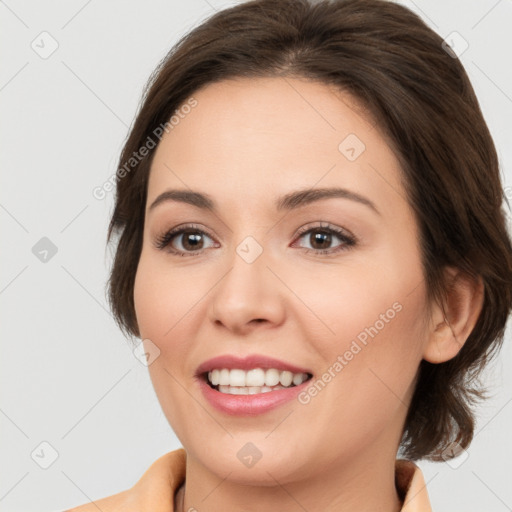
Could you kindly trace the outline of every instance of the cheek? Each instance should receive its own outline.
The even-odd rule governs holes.
[[[340,405],[339,415],[348,407],[353,410],[383,410],[381,406],[385,404],[392,408],[406,400],[410,385],[414,380],[421,359],[423,342],[425,338],[424,321],[426,293],[419,256],[415,258],[415,247],[408,247],[409,261],[404,261],[398,252],[381,250],[379,254],[368,258],[366,262],[359,259],[353,266],[348,264],[338,273],[331,271],[329,275],[316,274],[314,281],[302,282],[300,291],[316,317],[307,324],[319,326],[310,330],[310,338],[317,340],[315,348],[321,355],[326,364],[324,370],[341,377],[331,379],[337,382],[331,389],[338,395],[334,401]],[[302,326],[308,328],[305,319]]]
[[[148,339],[157,346],[160,351],[159,355],[148,367],[150,378],[163,411],[172,427],[181,440],[185,434],[183,419],[188,417],[190,405],[190,396],[184,389],[184,382],[179,370],[183,370],[188,375],[187,371],[181,366],[187,359],[187,355],[190,350],[189,341],[195,336],[190,330],[193,322],[187,321],[194,312],[193,306],[198,300],[198,290],[194,291],[184,272],[169,271],[170,265],[161,264],[158,258],[151,258],[142,253],[134,284],[134,303],[141,339]]]
[[[165,315],[166,309],[172,315],[172,310],[167,303],[170,298],[165,298],[163,292],[167,287],[164,279],[156,279],[156,274],[150,270],[151,267],[144,256],[141,256],[135,279],[134,288],[134,303],[137,320],[141,337],[150,339],[159,338],[170,328],[172,319]]]
[[[420,321],[423,302],[423,291],[421,286],[411,293],[405,282],[401,287],[396,284],[392,290],[384,286],[379,292],[375,288],[371,298],[363,295],[338,296],[338,300],[346,300],[333,323],[336,336],[324,337],[323,358],[326,362],[320,380],[333,382],[318,386],[318,396],[310,402],[318,425],[336,425],[332,433],[327,434],[331,447],[339,442],[339,431],[343,431],[345,438],[352,440],[352,448],[356,450],[373,439],[390,424],[399,429],[398,424],[406,414],[419,364],[421,360],[422,330]]]
[[[170,264],[166,264],[165,257],[152,257],[143,253],[139,262],[134,285],[134,302],[136,315],[141,337],[153,339],[155,342],[165,344],[165,340],[176,339],[176,330],[183,329],[187,322],[182,321],[189,312],[193,314],[192,308],[198,303],[205,292],[198,284],[202,281],[194,276],[192,270],[176,271]]]
[[[348,267],[338,279],[331,279],[329,299],[325,304],[327,315],[331,320],[332,330],[337,333],[336,338],[341,338],[342,346],[350,345],[355,341],[363,350],[366,362],[395,361],[395,365],[400,360],[417,359],[419,347],[421,346],[426,292],[420,258],[414,238],[410,237],[400,246],[400,237],[393,242],[379,246],[378,250],[369,252],[363,259],[358,259],[352,268]],[[403,254],[407,254],[408,258],[404,261]]]
[[[385,334],[390,332],[390,326],[397,323],[397,319],[404,316],[406,302],[410,302],[411,295],[407,296],[413,288],[412,283],[419,282],[415,272],[404,269],[401,276],[398,264],[393,270],[384,264],[381,254],[379,266],[372,261],[363,262],[354,260],[354,265],[347,261],[343,266],[318,269],[313,274],[309,268],[297,274],[300,278],[289,275],[288,280],[294,283],[294,292],[307,306],[300,318],[304,328],[309,330],[314,329],[313,339],[324,340],[321,344],[329,350],[336,348],[342,349],[349,346],[352,340],[357,339],[362,343],[375,337],[386,338]],[[419,305],[411,304],[406,310],[415,309]]]

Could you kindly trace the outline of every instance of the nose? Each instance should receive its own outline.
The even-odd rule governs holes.
[[[230,268],[213,288],[209,295],[210,299],[209,312],[210,320],[218,327],[223,327],[237,334],[246,334],[265,325],[265,328],[275,327],[283,322],[285,314],[285,309],[284,305],[286,288],[276,276],[276,271],[264,252],[255,261],[249,262],[235,252],[230,261]]]

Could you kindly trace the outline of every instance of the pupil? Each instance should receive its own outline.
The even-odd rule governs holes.
[[[331,234],[323,232],[318,232],[312,236],[313,239],[312,246],[315,247],[315,243],[320,242],[320,243],[324,242],[323,247],[322,245],[318,248],[325,248],[324,246],[326,245],[325,242],[327,243],[327,247],[330,243],[331,239]]]
[[[186,248],[190,248],[194,249],[195,248],[197,249],[201,244],[201,236],[203,235],[197,234],[186,234],[184,238],[185,239],[184,246]]]

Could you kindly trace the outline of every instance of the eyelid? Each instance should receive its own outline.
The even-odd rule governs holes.
[[[315,222],[311,222],[303,226],[297,230],[297,237],[301,236],[309,231],[316,229],[319,231],[323,230],[327,231],[331,231],[345,238],[349,239],[358,240],[350,231],[344,228],[335,225],[328,222],[322,223],[322,221],[316,221],[320,223],[318,224]]]
[[[174,227],[170,229],[166,229],[154,238],[154,244],[157,249],[164,250],[171,244],[172,239],[182,234],[186,231],[194,231],[203,235],[205,235],[215,241],[215,237],[209,233],[207,229],[198,224],[194,223],[185,223]],[[169,252],[180,252],[175,250],[169,250]],[[194,251],[188,253],[192,255]],[[203,251],[197,251],[198,254]]]
[[[323,254],[328,255],[335,255],[339,252],[350,249],[353,246],[357,245],[358,239],[350,231],[327,222],[323,225],[321,221],[317,221],[306,224],[297,230],[292,243],[291,247],[294,247],[295,242],[309,232],[314,231],[324,231],[333,234],[342,241],[342,244],[334,248],[322,249],[313,249],[302,247],[298,247],[307,253],[311,252],[317,255]],[[194,223],[185,223],[164,231],[155,237],[154,246],[160,250],[167,250],[169,253],[181,256],[194,256],[202,254],[209,248],[205,248],[198,251],[183,251],[172,248],[172,240],[187,231],[190,231],[205,235],[217,244],[216,238],[205,228],[198,224]]]
[[[342,241],[342,244],[334,248],[324,249],[317,249],[301,248],[306,252],[310,252],[318,255],[322,254],[336,256],[339,252],[347,250],[354,246],[358,245],[359,239],[349,231],[344,228],[339,227],[328,222],[324,224],[320,220],[320,225],[313,223],[309,223],[299,229],[294,239],[294,242],[302,237],[309,232],[316,231],[324,231],[333,234]]]

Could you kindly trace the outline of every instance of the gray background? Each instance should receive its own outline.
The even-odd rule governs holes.
[[[106,305],[105,286],[112,255],[105,245],[106,230],[113,203],[111,193],[103,200],[96,200],[91,193],[115,172],[119,152],[138,105],[142,88],[152,70],[177,39],[217,9],[237,3],[210,0],[133,2],[119,1],[18,2],[10,0],[0,2],[2,66],[0,72],[2,186],[0,190],[0,219],[4,237],[1,253],[0,298],[1,309],[0,405],[1,445],[0,510],[14,512],[57,511],[130,488],[155,459],[180,445],[161,412],[147,372],[115,325]],[[511,461],[512,457],[512,353],[510,329],[501,356],[486,375],[493,397],[480,408],[477,434],[466,456],[451,463],[421,463],[435,511],[512,511]],[[460,57],[471,79],[499,151],[507,194],[512,198],[512,152],[511,148],[512,80],[509,54],[512,47],[512,4],[511,0],[445,1],[404,1],[444,38],[455,31],[470,45]],[[47,240],[46,236],[57,250],[54,256]]]

